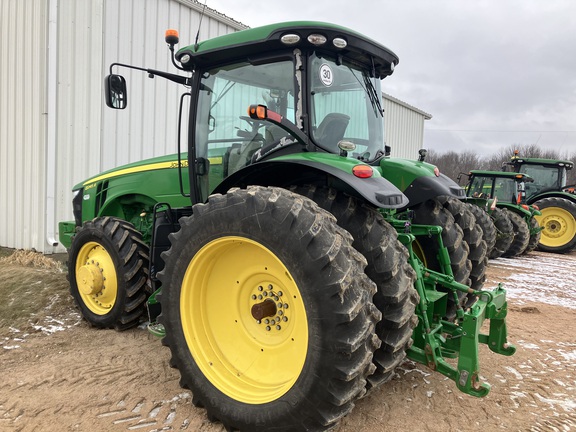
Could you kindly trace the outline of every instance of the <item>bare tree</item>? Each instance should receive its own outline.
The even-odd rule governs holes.
[[[480,169],[498,171],[502,169],[503,163],[509,162],[517,150],[519,155],[523,157],[553,159],[570,160],[576,163],[576,152],[570,154],[542,148],[536,144],[522,145],[511,144],[496,151],[489,156],[481,157],[474,152],[469,150],[459,153],[452,151],[441,153],[430,150],[426,158],[427,162],[437,166],[441,172],[454,180],[457,179],[460,173],[466,173],[473,169]],[[568,184],[576,184],[576,169],[573,169],[568,172]]]

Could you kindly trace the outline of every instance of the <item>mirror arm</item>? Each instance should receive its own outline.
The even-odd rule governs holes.
[[[179,84],[187,85],[187,86],[191,85],[191,78],[170,73],[153,69],[149,69],[120,63],[112,63],[110,66],[110,74],[113,75],[112,68],[115,66],[130,68],[131,69],[143,71],[148,73],[150,77],[157,76],[162,77]]]

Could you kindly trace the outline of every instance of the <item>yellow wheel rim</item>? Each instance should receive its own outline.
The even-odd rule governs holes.
[[[82,246],[77,257],[75,269],[75,274],[76,282],[81,299],[86,307],[95,314],[100,315],[105,315],[110,312],[116,302],[118,294],[118,289],[116,271],[113,261],[111,257],[104,247],[96,242],[88,242]]]
[[[416,238],[416,240],[412,242],[412,248],[414,253],[420,260],[424,266],[424,267],[428,267],[428,265],[426,257],[422,247],[418,241]]]
[[[262,404],[276,400],[288,391],[300,376],[306,357],[308,342],[308,327],[305,307],[300,292],[289,271],[273,252],[257,242],[242,237],[223,237],[207,244],[196,254],[188,266],[183,280],[180,301],[181,322],[188,348],[202,372],[213,385],[232,399],[249,404]]]
[[[542,215],[535,217],[539,224],[543,229],[541,233],[540,244],[549,247],[560,247],[565,245],[573,239],[576,232],[576,221],[574,217],[570,212],[558,207],[549,207],[540,210]]]

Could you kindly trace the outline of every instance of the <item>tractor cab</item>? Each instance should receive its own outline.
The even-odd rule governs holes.
[[[501,203],[508,203],[520,205],[525,203],[526,199],[526,191],[528,187],[534,180],[528,175],[521,173],[511,173],[495,171],[472,170],[468,174],[468,183],[465,188],[467,196],[474,198],[496,199]]]
[[[188,164],[194,202],[204,201],[209,194],[243,182],[262,183],[262,175],[274,177],[280,186],[283,178],[294,180],[294,166],[287,173],[280,165],[269,172],[260,163],[299,153],[331,154],[337,156],[332,165],[340,164],[338,157],[356,161],[348,164],[371,164],[385,155],[383,111],[381,97],[380,80],[392,73],[399,59],[393,52],[376,42],[347,28],[325,23],[301,21],[266,26],[221,36],[182,48],[174,56],[174,65],[192,75],[188,78],[177,75],[168,78],[164,72],[160,76],[190,86],[190,113],[188,133]],[[114,89],[123,82],[120,76],[111,74],[108,79],[109,107],[125,107],[126,95]],[[301,168],[311,163],[304,160],[296,170],[312,182],[318,180],[314,170]],[[172,34],[167,41],[172,48],[177,41]],[[372,175],[372,169],[365,167],[365,171]],[[114,105],[113,101],[120,101],[122,106]]]
[[[503,164],[503,170],[510,166],[512,171],[518,173],[522,172],[532,177],[534,181],[527,185],[526,192],[528,202],[532,198],[545,192],[558,191],[567,191],[570,187],[574,188],[574,185],[567,185],[567,171],[573,168],[573,162],[565,160],[557,160],[537,158],[521,158],[516,151],[510,162]]]

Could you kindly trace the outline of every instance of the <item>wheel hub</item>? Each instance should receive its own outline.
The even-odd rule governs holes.
[[[102,291],[104,279],[103,279],[102,270],[96,264],[88,263],[78,269],[77,274],[78,289],[85,295],[94,295]]]
[[[550,237],[559,237],[565,234],[566,229],[566,225],[562,219],[556,218],[548,217],[544,219],[544,223],[546,234]]]
[[[285,302],[286,299],[283,292],[279,290],[275,292],[275,288],[273,284],[269,284],[265,287],[259,284],[251,295],[251,298],[254,303],[251,308],[251,313],[257,324],[262,325],[266,331],[282,331],[282,325],[288,322],[288,318],[287,313],[289,308],[289,304]]]

